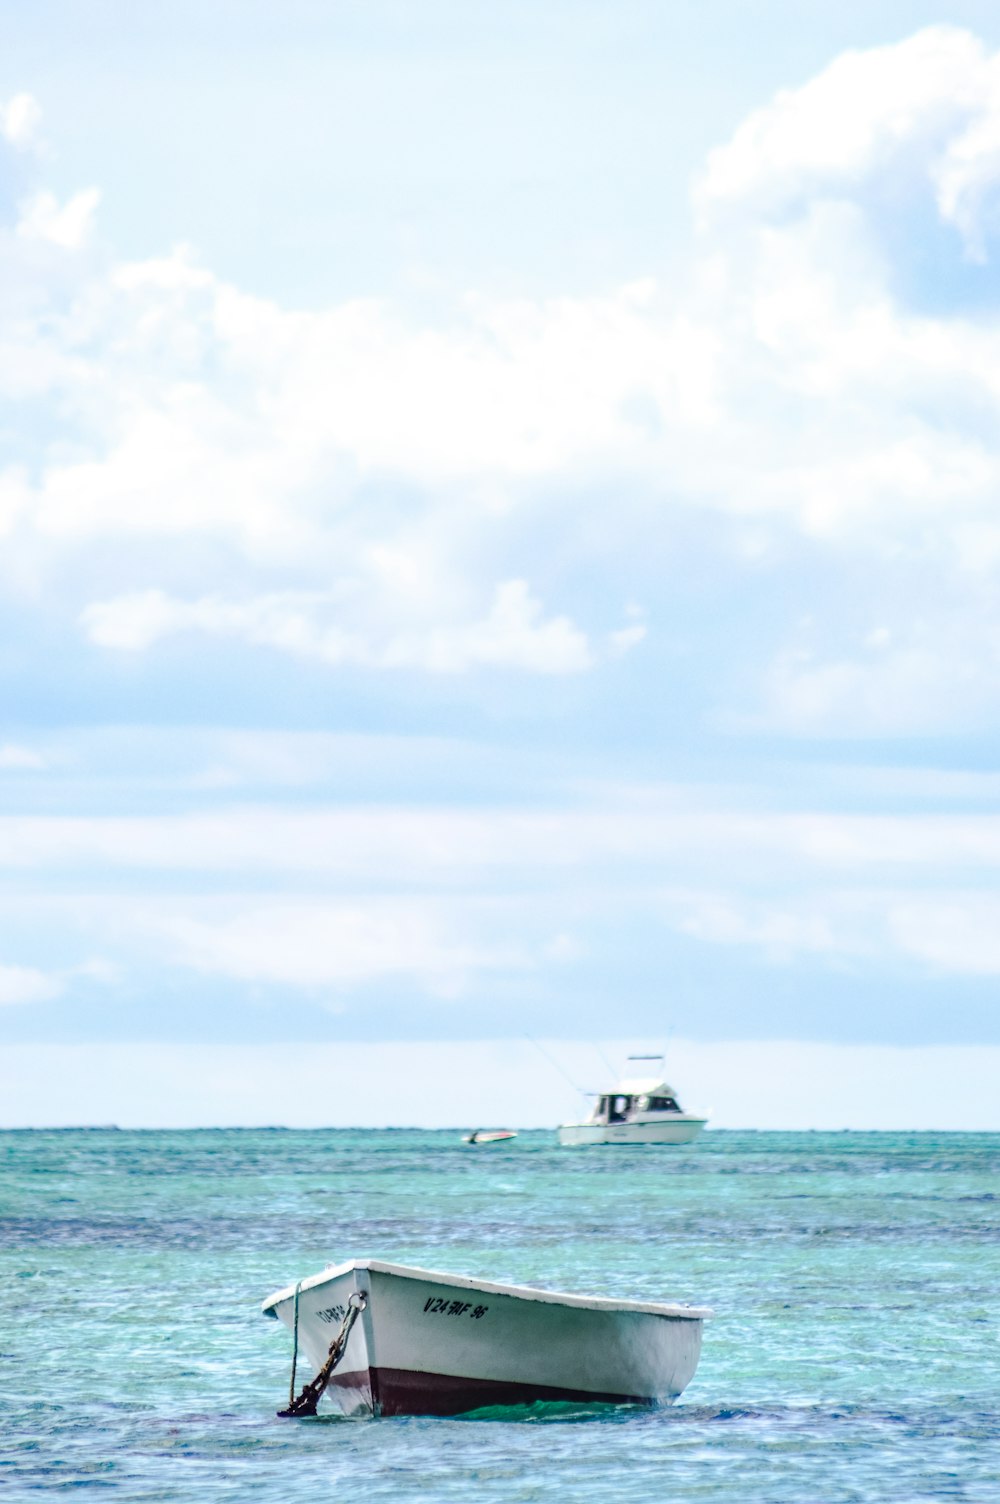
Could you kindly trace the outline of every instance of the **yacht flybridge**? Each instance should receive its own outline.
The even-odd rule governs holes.
[[[558,1130],[560,1145],[579,1146],[610,1143],[678,1145],[690,1143],[705,1126],[708,1117],[683,1111],[672,1087],[657,1074],[623,1079],[611,1091],[598,1095],[593,1111],[585,1121],[560,1125]],[[630,1062],[658,1063],[662,1071],[663,1056],[631,1056]]]

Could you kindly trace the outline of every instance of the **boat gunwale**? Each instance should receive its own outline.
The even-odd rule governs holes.
[[[511,1285],[412,1266],[405,1266],[373,1258],[352,1260],[330,1266],[314,1275],[280,1289],[262,1303],[262,1314],[277,1319],[277,1306],[295,1298],[295,1293],[318,1288],[359,1270],[389,1275],[525,1300],[599,1311],[646,1314],[673,1319],[702,1321],[714,1317],[713,1309],[674,1303],[659,1303],[581,1295],[520,1285]]]
[[[557,1131],[566,1128],[592,1128],[605,1130],[609,1127],[645,1127],[671,1125],[678,1123],[707,1125],[710,1120],[708,1116],[684,1112],[678,1113],[666,1113],[662,1112],[624,1118],[613,1123],[596,1122],[592,1119],[587,1119],[559,1124]]]

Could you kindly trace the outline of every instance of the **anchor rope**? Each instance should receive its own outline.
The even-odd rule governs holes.
[[[295,1399],[295,1384],[297,1367],[298,1347],[299,1313],[299,1299],[301,1287],[301,1280],[296,1283],[294,1295],[293,1344],[293,1351],[289,1393],[289,1406],[294,1405]]]
[[[355,1291],[349,1296],[347,1308],[339,1331],[331,1342],[326,1360],[313,1379],[306,1384],[298,1396],[291,1398],[288,1408],[278,1412],[279,1417],[284,1418],[316,1415],[319,1400],[325,1390],[334,1371],[343,1357],[353,1325],[368,1303],[367,1291]],[[295,1312],[296,1354],[297,1343],[298,1292],[297,1287]],[[292,1390],[294,1394],[294,1357]]]

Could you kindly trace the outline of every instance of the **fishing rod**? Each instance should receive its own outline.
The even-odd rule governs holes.
[[[557,1072],[571,1087],[578,1094],[586,1096],[596,1094],[580,1087],[572,1080],[566,1072],[547,1050],[541,1045],[539,1041],[525,1032],[524,1038],[530,1042]]]

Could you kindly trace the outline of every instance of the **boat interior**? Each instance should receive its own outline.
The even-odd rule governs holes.
[[[599,1097],[591,1116],[591,1121],[599,1123],[612,1123],[629,1121],[640,1115],[657,1117],[663,1114],[681,1114],[683,1110],[670,1089],[664,1086],[654,1093],[643,1093],[639,1094],[625,1093],[603,1095]]]

